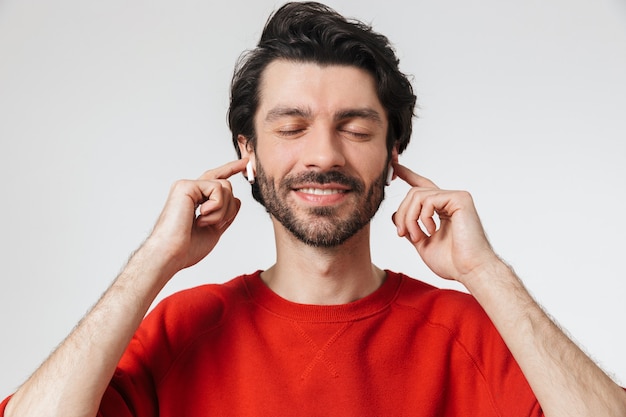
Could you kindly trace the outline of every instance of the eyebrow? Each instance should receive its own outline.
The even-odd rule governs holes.
[[[356,118],[370,120],[382,126],[383,121],[379,112],[366,106],[365,108],[358,108],[341,110],[334,115],[334,120],[337,121]],[[277,106],[268,112],[265,118],[265,122],[271,122],[283,117],[291,117],[312,118],[312,111],[306,108],[283,106]]]
[[[310,110],[298,107],[287,107],[279,106],[270,110],[265,117],[265,121],[270,122],[278,119],[282,117],[295,117],[310,118],[312,114]]]
[[[372,121],[380,125],[383,123],[382,118],[379,112],[373,109],[367,107],[365,108],[348,109],[338,112],[335,116],[335,120],[339,121],[341,120],[358,118]]]

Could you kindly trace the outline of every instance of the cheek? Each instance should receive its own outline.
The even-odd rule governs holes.
[[[262,149],[257,148],[256,155],[257,163],[262,165],[264,170],[269,177],[278,178],[283,177],[286,173],[290,172],[297,163],[299,152],[296,146],[284,146],[280,147],[266,147]]]
[[[366,181],[373,181],[378,179],[386,168],[387,164],[387,153],[386,149],[373,148],[367,150],[361,149],[357,152],[352,152],[349,158],[350,164]]]
[[[271,140],[256,148],[257,163],[261,164],[268,177],[277,178],[282,178],[291,172],[300,169],[298,165],[302,160],[303,152],[306,152],[303,141],[282,141],[273,144]],[[387,148],[374,141],[370,143],[344,143],[341,150],[345,158],[348,170],[357,175],[367,182],[372,182],[379,179],[387,164]]]

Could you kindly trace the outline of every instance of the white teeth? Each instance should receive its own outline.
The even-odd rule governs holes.
[[[319,195],[326,195],[337,194],[342,192],[341,190],[333,189],[308,188],[302,188],[304,189],[299,189],[300,192],[308,194]]]

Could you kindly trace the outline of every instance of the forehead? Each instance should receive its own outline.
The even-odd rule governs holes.
[[[306,109],[313,115],[332,115],[352,109],[367,109],[379,113],[381,119],[386,119],[385,112],[378,98],[375,81],[372,75],[366,71],[352,66],[330,65],[319,65],[315,63],[306,63],[281,60],[275,60],[268,65],[262,75],[259,92],[260,98],[256,116],[262,120],[275,108],[293,108]]]

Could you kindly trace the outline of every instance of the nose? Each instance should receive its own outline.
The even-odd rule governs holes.
[[[331,128],[320,129],[308,135],[303,151],[303,162],[308,169],[318,169],[321,171],[326,171],[342,167],[346,164],[341,137]]]

